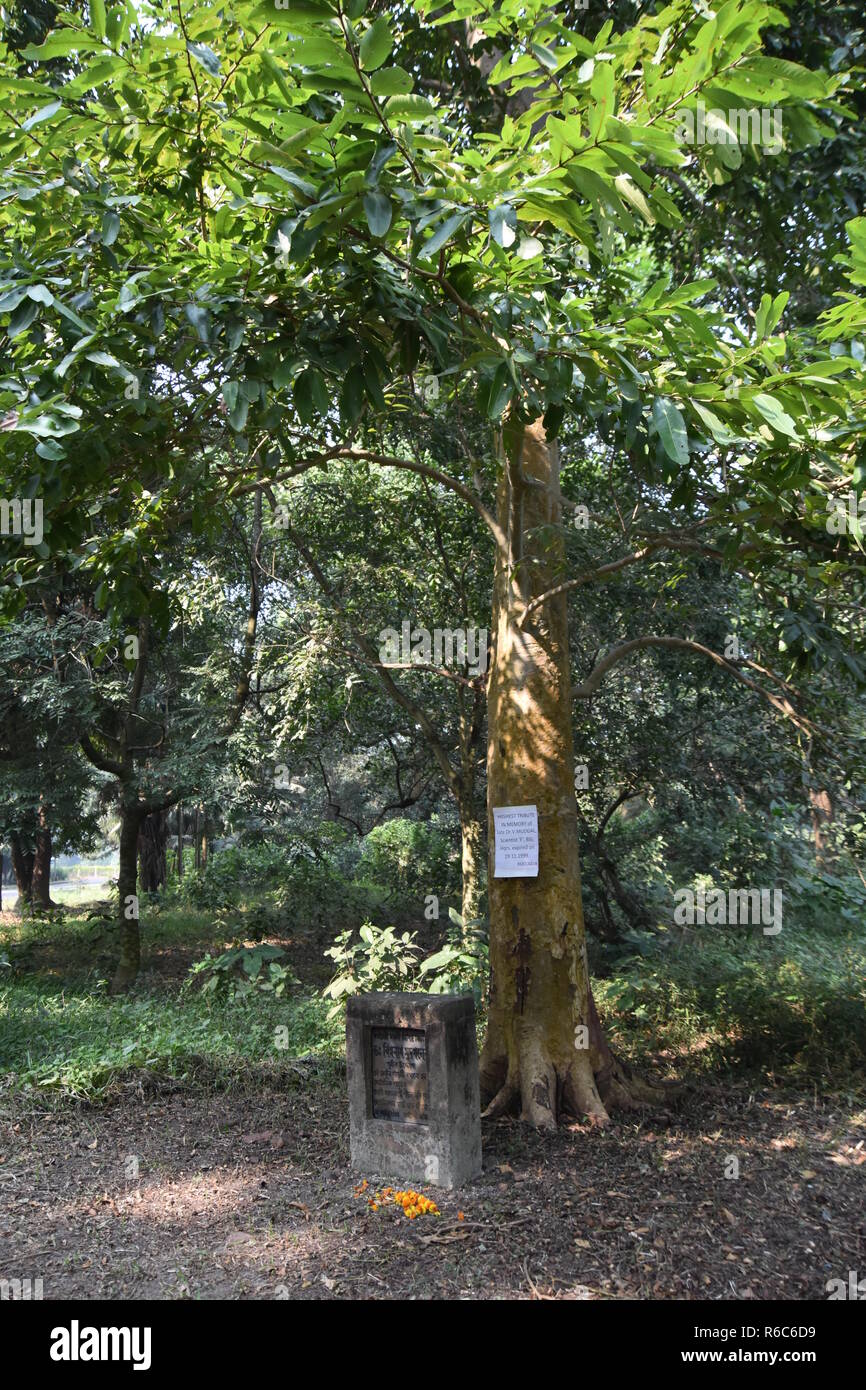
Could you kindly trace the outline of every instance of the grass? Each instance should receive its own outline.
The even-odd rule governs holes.
[[[181,987],[186,962],[179,977],[162,981],[146,971],[141,986],[128,996],[113,999],[107,992],[107,966],[110,959],[111,929],[82,915],[21,922],[8,915],[0,921],[0,948],[11,964],[0,969],[0,1071],[10,1089],[31,1088],[76,1099],[95,1100],[108,1097],[136,1075],[181,1081],[195,1078],[216,1086],[250,1086],[261,1080],[290,1081],[294,1075],[291,1058],[312,1054],[325,1058],[339,1058],[343,1043],[342,1023],[327,1019],[328,1004],[312,991],[295,990],[279,998],[261,992],[235,1002]],[[152,914],[143,924],[148,956],[169,948],[198,958],[216,947],[214,914],[187,912]]]
[[[322,953],[330,941],[320,928],[293,931],[289,958],[308,983],[292,987],[281,997],[258,992],[234,1001],[184,985],[191,964],[210,952],[215,954],[255,926],[256,909],[224,912],[169,906],[148,907],[143,918],[143,966],[137,989],[125,998],[110,998],[106,985],[116,955],[113,926],[66,907],[45,918],[0,917],[0,1071],[5,1089],[33,1088],[40,1094],[91,1100],[106,1098],[129,1083],[162,1078],[246,1089],[265,1081],[292,1084],[292,1058],[304,1053],[335,1060],[343,1054],[343,1021],[327,1018],[330,1005],[319,993]],[[780,937],[770,938],[738,928],[669,931],[635,940],[631,955],[604,958],[594,988],[609,1036],[618,1051],[640,1065],[660,1055],[676,1073],[733,1073],[786,1079],[796,1086],[859,1093],[866,1073],[866,933],[861,923],[825,913],[819,921],[787,921]]]
[[[166,990],[118,999],[109,998],[103,988],[75,992],[30,981],[14,981],[0,987],[0,1065],[9,1086],[60,1092],[70,1098],[93,1100],[106,1097],[134,1073],[182,1081],[206,1075],[214,1085],[238,1085],[267,1077],[275,1082],[292,1076],[291,1058],[312,1052],[328,1057],[339,1056],[343,1029],[328,1023],[325,1005],[308,995],[278,1001],[266,996],[233,1004],[192,993],[183,996]]]
[[[595,984],[596,996],[614,1046],[637,1059],[659,1050],[700,1073],[735,1070],[777,1076],[835,1091],[862,1088],[866,1062],[866,933],[861,925],[827,923],[823,925],[787,924],[779,937],[770,938],[746,929],[703,927],[686,933],[676,930],[648,940],[640,953],[617,963],[615,974]]]

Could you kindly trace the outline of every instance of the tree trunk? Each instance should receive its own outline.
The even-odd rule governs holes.
[[[177,809],[177,875],[180,882],[183,878],[183,831],[184,825],[183,808],[179,805]]]
[[[143,816],[141,809],[134,803],[123,803],[121,814],[118,889],[119,898],[118,917],[120,952],[111,987],[111,994],[125,993],[136,980],[140,964],[140,926],[138,914],[137,881],[137,867],[139,830]]]
[[[538,422],[522,430],[508,429],[497,499],[498,520],[507,539],[508,557],[498,554],[494,582],[493,628],[495,648],[488,689],[488,817],[491,984],[488,1032],[481,1058],[481,1089],[491,1117],[519,1106],[522,1118],[541,1128],[553,1128],[564,1115],[606,1124],[609,1104],[632,1102],[630,1078],[609,1052],[591,996],[580,885],[577,810],[574,792],[571,682],[566,598],[564,593],[546,601],[521,623],[528,602],[561,581],[564,548],[561,530],[558,451]],[[536,805],[539,831],[539,870],[537,878],[494,878],[494,806]]]
[[[166,850],[168,834],[166,812],[162,810],[148,814],[141,823],[138,840],[138,850],[140,869],[140,883],[142,892],[156,892],[165,885],[167,876],[167,855]]]
[[[32,901],[32,882],[34,863],[34,856],[32,852],[23,850],[19,834],[15,832],[10,832],[10,844],[12,863],[16,881],[18,898],[17,903],[19,912]]]
[[[40,806],[39,817],[39,829],[36,836],[36,848],[33,860],[32,877],[32,901],[42,907],[47,908],[55,906],[50,897],[50,875],[52,856],[52,847],[51,834],[44,808]]]
[[[820,870],[827,867],[827,843],[826,830],[833,820],[833,805],[829,794],[826,790],[809,787],[809,796],[812,820],[813,842],[816,865]]]
[[[607,892],[613,897],[631,926],[638,929],[647,929],[651,924],[651,916],[644,906],[622,883],[615,863],[602,847],[599,836],[595,846],[598,865],[601,895],[606,899]],[[608,904],[606,904],[606,916],[614,934],[606,939],[615,940],[620,934]]]
[[[482,879],[481,871],[482,859],[482,825],[472,805],[460,804],[459,810],[461,834],[462,895],[461,912],[464,925],[481,917]]]

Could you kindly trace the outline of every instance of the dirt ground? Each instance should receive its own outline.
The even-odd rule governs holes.
[[[125,1098],[109,1106],[47,1109],[8,1094],[0,1098],[0,1278],[43,1278],[44,1298],[214,1298],[827,1299],[826,1281],[866,1269],[866,1114],[838,1101],[735,1088],[692,1093],[673,1116],[619,1122],[607,1132],[577,1129],[543,1137],[510,1120],[483,1125],[484,1176],[455,1195],[424,1189],[438,1201],[442,1214],[410,1221],[392,1206],[373,1211],[366,1201],[378,1175],[349,1173],[345,1085],[332,1068],[303,1063],[293,1090],[238,1096],[196,1088],[143,1090],[137,1080]],[[364,1176],[372,1186],[360,1197],[354,1191]]]

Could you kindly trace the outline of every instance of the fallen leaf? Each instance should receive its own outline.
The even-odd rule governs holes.
[[[254,1243],[256,1239],[256,1235],[246,1232],[234,1232],[229,1235],[225,1242],[225,1247],[232,1247],[244,1244]]]

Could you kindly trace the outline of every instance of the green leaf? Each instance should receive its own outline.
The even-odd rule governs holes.
[[[412,92],[413,80],[410,74],[401,67],[395,66],[376,72],[371,79],[371,87],[375,97],[383,96],[404,95]]]
[[[294,101],[293,93],[280,66],[268,50],[264,49],[261,53],[261,59],[264,66],[274,79],[284,100],[291,106]]]
[[[687,465],[689,461],[689,452],[687,432],[683,417],[679,409],[669,398],[657,397],[653,403],[652,418],[666,453],[671,460],[682,466]]]
[[[514,389],[507,362],[501,362],[498,366],[486,393],[482,392],[482,404],[488,418],[495,421],[500,419],[510,400]]]
[[[97,365],[123,370],[118,359],[111,354],[101,350],[96,350],[85,354],[87,360]]]
[[[388,99],[385,109],[385,113],[390,120],[400,120],[409,122],[425,120],[435,115],[436,109],[427,99],[415,93],[400,95]]]
[[[362,69],[368,72],[374,71],[383,64],[391,52],[393,45],[393,38],[388,18],[380,17],[366,31],[362,38],[360,46],[360,61]]]
[[[539,43],[531,43],[531,52],[542,66],[549,71],[555,71],[558,65],[558,59],[556,53],[546,46]]]
[[[363,202],[365,214],[369,229],[372,235],[377,238],[385,235],[390,227],[392,216],[392,206],[390,200],[382,192],[372,191],[364,196]]]
[[[61,108],[62,103],[59,101],[54,101],[38,110],[20,125],[23,130],[28,131],[38,124],[53,117]]]
[[[200,340],[204,343],[208,343],[209,327],[209,316],[206,310],[198,304],[187,304],[185,308],[185,315],[194,328]]]
[[[469,214],[465,212],[457,212],[450,216],[441,223],[429,240],[425,242],[419,254],[419,259],[428,259],[434,256],[445,246],[465,220]]]
[[[786,412],[775,398],[765,393],[758,393],[751,397],[751,404],[757,409],[773,430],[796,440],[800,438],[794,421]]]
[[[25,331],[32,324],[38,313],[38,304],[29,298],[24,300],[11,316],[7,330],[8,337],[13,338]]]
[[[27,294],[30,299],[37,303],[49,306],[54,303],[54,297],[45,284],[39,283],[28,287]]]
[[[228,411],[231,412],[235,407],[237,403],[239,392],[239,383],[234,380],[228,380],[221,386],[221,394]]]
[[[14,310],[18,305],[28,294],[28,287],[19,285],[8,291],[4,295],[0,296],[0,313],[10,312]]]
[[[100,39],[105,38],[106,20],[104,0],[90,0],[90,11],[93,28]]]
[[[295,378],[293,389],[293,398],[296,410],[301,421],[306,424],[311,423],[316,413],[322,416],[327,414],[330,402],[328,393],[322,374],[315,368],[309,367]]]
[[[643,193],[628,175],[623,173],[614,179],[616,190],[634,206],[649,225],[655,225],[656,220]]]
[[[221,73],[220,63],[216,54],[206,45],[188,42],[187,49],[193,58],[213,77],[219,77]]]
[[[711,410],[695,399],[691,398],[690,403],[695,412],[707,427],[716,443],[726,445],[733,441],[734,435],[721,419]]]
[[[359,420],[362,413],[366,397],[365,388],[365,375],[362,368],[356,364],[349,369],[342,388],[340,402],[341,412],[346,420],[353,424]]]
[[[115,211],[107,211],[104,215],[102,223],[101,241],[104,246],[109,247],[116,241],[120,227],[120,217]]]
[[[499,246],[506,248],[512,245],[516,238],[517,217],[514,209],[511,205],[503,203],[489,210],[488,218],[492,238]]]
[[[240,433],[244,428],[246,424],[250,403],[246,395],[238,392],[234,406],[228,412],[229,423],[235,432]],[[237,386],[237,382],[232,384]]]

